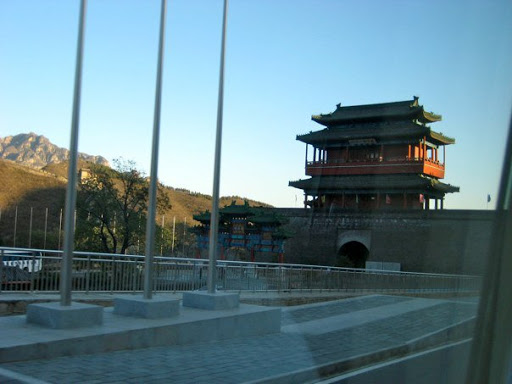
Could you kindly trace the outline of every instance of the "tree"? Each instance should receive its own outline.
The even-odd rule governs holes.
[[[91,165],[90,173],[86,179],[81,181],[77,197],[77,216],[76,239],[78,248],[94,251],[101,251],[111,253],[124,253],[131,247],[144,240],[149,181],[142,172],[136,169],[134,162],[121,159],[114,160],[115,169],[100,165]],[[170,208],[168,196],[159,185],[157,204],[157,210],[162,211]]]

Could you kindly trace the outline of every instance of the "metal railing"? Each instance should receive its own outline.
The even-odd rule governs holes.
[[[479,292],[481,281],[480,276],[418,273],[291,264],[228,261],[218,260],[216,273],[217,289],[235,291],[305,291],[328,290],[352,291],[395,292],[415,291],[422,292],[442,291],[451,292]],[[83,252],[75,252],[72,265],[72,290],[80,292],[142,292],[144,283],[144,256]],[[35,249],[0,248],[0,256],[3,261],[8,252],[11,256],[16,251],[30,252],[33,264],[41,260],[43,266],[40,270],[32,272],[0,263],[0,291],[39,292],[55,292],[59,290],[62,251],[51,251]],[[208,260],[154,256],[154,269],[153,290],[161,292],[172,292],[202,289],[206,288]]]

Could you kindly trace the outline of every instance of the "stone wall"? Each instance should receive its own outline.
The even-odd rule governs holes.
[[[336,265],[340,247],[348,241],[356,241],[369,248],[368,261],[391,262],[399,262],[403,271],[447,273],[481,274],[484,270],[489,248],[493,223],[494,211],[449,210],[429,211],[393,211],[377,212],[317,211],[310,209],[285,209],[277,209],[278,213],[288,218],[287,229],[294,233],[293,238],[287,240],[285,248],[285,262],[328,265]]]

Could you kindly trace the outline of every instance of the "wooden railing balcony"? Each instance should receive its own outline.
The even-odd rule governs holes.
[[[445,168],[445,164],[432,159],[412,158],[404,157],[406,158],[391,158],[383,160],[378,159],[358,160],[351,160],[347,161],[343,160],[313,161],[306,164],[306,175],[313,176],[363,175],[372,174],[389,174],[406,173],[425,174],[440,179],[444,178]]]

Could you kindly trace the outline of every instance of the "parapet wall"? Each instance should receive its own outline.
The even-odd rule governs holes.
[[[293,238],[288,239],[285,248],[285,262],[330,265],[336,265],[340,246],[349,241],[356,241],[366,246],[369,250],[368,261],[389,262],[399,262],[403,271],[447,273],[482,274],[489,250],[494,217],[494,211],[461,210],[360,212],[352,211],[321,211],[309,209],[278,208],[278,213],[288,218],[287,229],[294,233]]]

